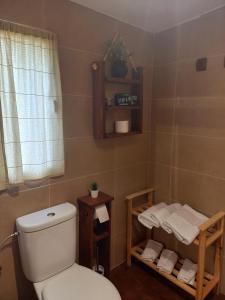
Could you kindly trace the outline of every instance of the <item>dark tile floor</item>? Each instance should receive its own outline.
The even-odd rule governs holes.
[[[131,268],[127,268],[125,265],[121,265],[121,266],[113,270],[111,274],[111,280],[115,285],[118,289],[120,293],[123,300],[175,300],[194,299],[182,291],[162,277],[143,265],[138,263],[133,263]],[[216,296],[210,295],[206,300],[225,300],[225,296]]]

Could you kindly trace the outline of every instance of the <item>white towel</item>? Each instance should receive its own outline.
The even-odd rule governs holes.
[[[166,223],[167,228],[170,228],[176,237],[176,238],[182,242],[187,245],[191,244],[198,235],[199,233],[199,226],[207,220],[209,219],[205,216],[196,211],[187,205],[184,205],[183,207],[170,215],[167,219],[165,223]]]
[[[193,285],[195,280],[195,276],[197,271],[197,264],[195,264],[191,261],[189,259],[185,259],[183,265],[178,274],[177,278],[183,282],[188,284]]]
[[[178,259],[178,258],[177,254],[173,251],[166,249],[165,248],[162,252],[162,253],[158,262],[157,267],[159,270],[164,272],[168,274],[171,274]]]
[[[200,213],[196,211],[186,204],[183,207],[170,215],[165,222],[165,227],[170,228],[178,240],[187,245],[190,245],[198,235],[199,233],[199,226],[203,223],[208,220],[208,218]]]
[[[150,229],[154,228],[153,227],[153,226],[158,227],[160,227],[160,223],[156,216],[159,211],[167,206],[164,202],[158,204],[153,206],[146,210],[142,213],[138,215],[138,219],[140,223]]]
[[[163,245],[160,243],[156,241],[149,239],[151,240],[148,240],[147,244],[141,256],[145,260],[155,261],[157,259],[161,252],[163,248]]]
[[[171,214],[175,212],[182,207],[182,205],[178,203],[174,203],[160,210],[158,214],[158,219],[160,220],[160,224],[163,229],[168,233],[171,234],[172,232],[171,228],[167,226],[166,220]]]

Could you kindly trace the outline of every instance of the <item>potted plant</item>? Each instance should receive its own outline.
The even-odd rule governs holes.
[[[94,183],[91,183],[90,188],[91,197],[93,198],[97,198],[98,197],[99,189],[98,191],[98,186],[96,182],[92,182]]]
[[[106,52],[109,59],[111,63],[111,75],[112,77],[123,78],[127,75],[128,71],[127,61],[129,58],[130,54],[125,47],[123,39],[120,36],[108,42]]]

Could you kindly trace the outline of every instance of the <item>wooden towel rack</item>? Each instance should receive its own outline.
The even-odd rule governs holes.
[[[222,251],[224,228],[224,222],[225,212],[221,211],[216,214],[200,226],[200,232],[198,237],[192,243],[198,247],[198,269],[194,286],[188,285],[177,279],[177,275],[183,263],[183,258],[179,259],[171,275],[157,269],[157,261],[153,262],[143,260],[141,255],[146,245],[146,240],[137,245],[133,245],[132,240],[132,235],[133,217],[137,217],[141,213],[153,205],[155,189],[150,188],[130,195],[126,197],[128,206],[127,225],[127,265],[131,267],[131,258],[134,257],[160,274],[193,296],[197,300],[202,300],[217,286],[220,281],[221,275],[221,269]],[[210,245],[215,245],[215,249],[214,270],[213,274],[207,273],[205,269],[206,250]],[[133,201],[134,199],[144,195],[147,196],[147,201],[143,204],[135,207]]]

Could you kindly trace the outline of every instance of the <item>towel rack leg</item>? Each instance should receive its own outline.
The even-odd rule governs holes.
[[[220,279],[221,277],[221,264],[222,256],[223,238],[223,234],[216,242],[216,251],[215,255],[214,270],[214,275],[218,278]],[[218,225],[220,230],[224,231],[224,218],[223,217]],[[217,292],[217,288],[216,286],[215,292]]]
[[[199,239],[198,258],[198,262],[197,279],[197,283],[196,296],[196,300],[202,300],[203,298],[203,284],[204,276],[205,264],[206,246],[206,232],[204,231],[200,231]]]

